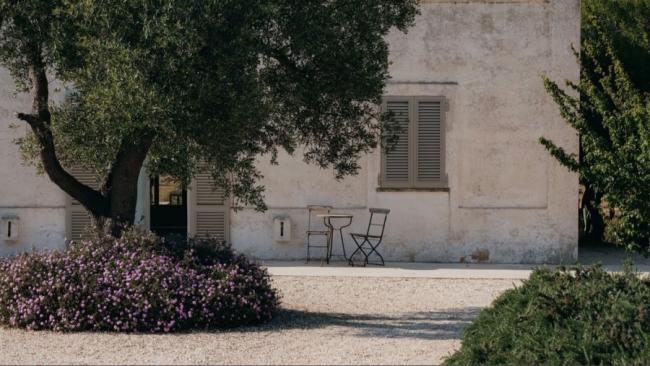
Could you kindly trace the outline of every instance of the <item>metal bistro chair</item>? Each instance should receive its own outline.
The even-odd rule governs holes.
[[[353,257],[360,251],[364,257],[364,266],[368,264],[385,265],[384,259],[377,250],[378,247],[381,243],[383,238],[387,217],[390,211],[389,209],[375,208],[369,208],[370,218],[366,233],[350,233],[351,236],[358,248],[353,252],[349,258],[349,264],[354,266]],[[372,263],[368,262],[369,256],[374,253],[381,259],[381,263]]]
[[[330,237],[330,230],[323,224],[323,220],[322,220],[316,216],[320,214],[329,214],[332,206],[312,205],[307,206],[309,214],[308,220],[307,239],[307,262],[310,262],[310,248],[325,248],[325,254],[326,258],[328,254],[328,245]],[[325,236],[325,245],[312,245],[312,236]]]

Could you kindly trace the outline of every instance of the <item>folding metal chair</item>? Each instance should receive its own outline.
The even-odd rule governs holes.
[[[328,206],[309,205],[307,206],[309,214],[308,220],[307,239],[307,262],[310,262],[310,248],[325,248],[325,257],[327,257],[328,246],[330,233],[330,229],[323,224],[323,220],[319,219],[316,215],[323,214],[329,214],[332,207]],[[315,245],[311,244],[312,236],[325,236],[325,244],[321,245]]]
[[[389,209],[375,208],[369,208],[370,218],[366,233],[352,233],[350,234],[357,247],[349,258],[349,264],[354,266],[353,258],[359,252],[363,254],[364,258],[364,266],[368,264],[385,265],[384,259],[378,251],[377,249],[381,243],[383,238],[387,217],[390,211]],[[371,254],[375,253],[381,261],[381,263],[370,263],[368,259]]]

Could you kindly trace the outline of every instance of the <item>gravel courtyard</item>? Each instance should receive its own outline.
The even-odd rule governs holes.
[[[273,321],[262,326],[219,332],[203,332],[166,335],[30,332],[11,329],[0,329],[0,364],[269,364],[438,364],[447,355],[459,346],[459,334],[478,313],[503,291],[516,285],[516,280],[342,277],[294,277],[274,276],[274,282],[282,296],[283,310]]]

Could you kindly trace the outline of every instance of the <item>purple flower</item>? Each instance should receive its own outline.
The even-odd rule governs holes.
[[[208,240],[192,241],[180,245],[163,242],[151,234],[140,234],[130,230],[119,240],[106,235],[92,240],[72,243],[64,252],[26,253],[11,259],[0,260],[0,324],[31,329],[49,329],[63,331],[96,330],[155,332],[228,326],[270,319],[279,302],[267,273],[220,243]]]

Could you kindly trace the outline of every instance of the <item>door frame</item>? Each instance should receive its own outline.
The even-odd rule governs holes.
[[[138,199],[136,205],[136,216],[135,225],[145,230],[151,230],[151,201],[150,176],[143,165],[138,178]],[[196,180],[192,179],[186,189],[187,193],[187,237],[192,239],[196,234],[196,212],[201,211],[201,207],[197,204],[196,191]],[[227,242],[230,242],[230,209],[232,205],[230,197],[226,197],[223,208],[225,212],[224,237]]]

